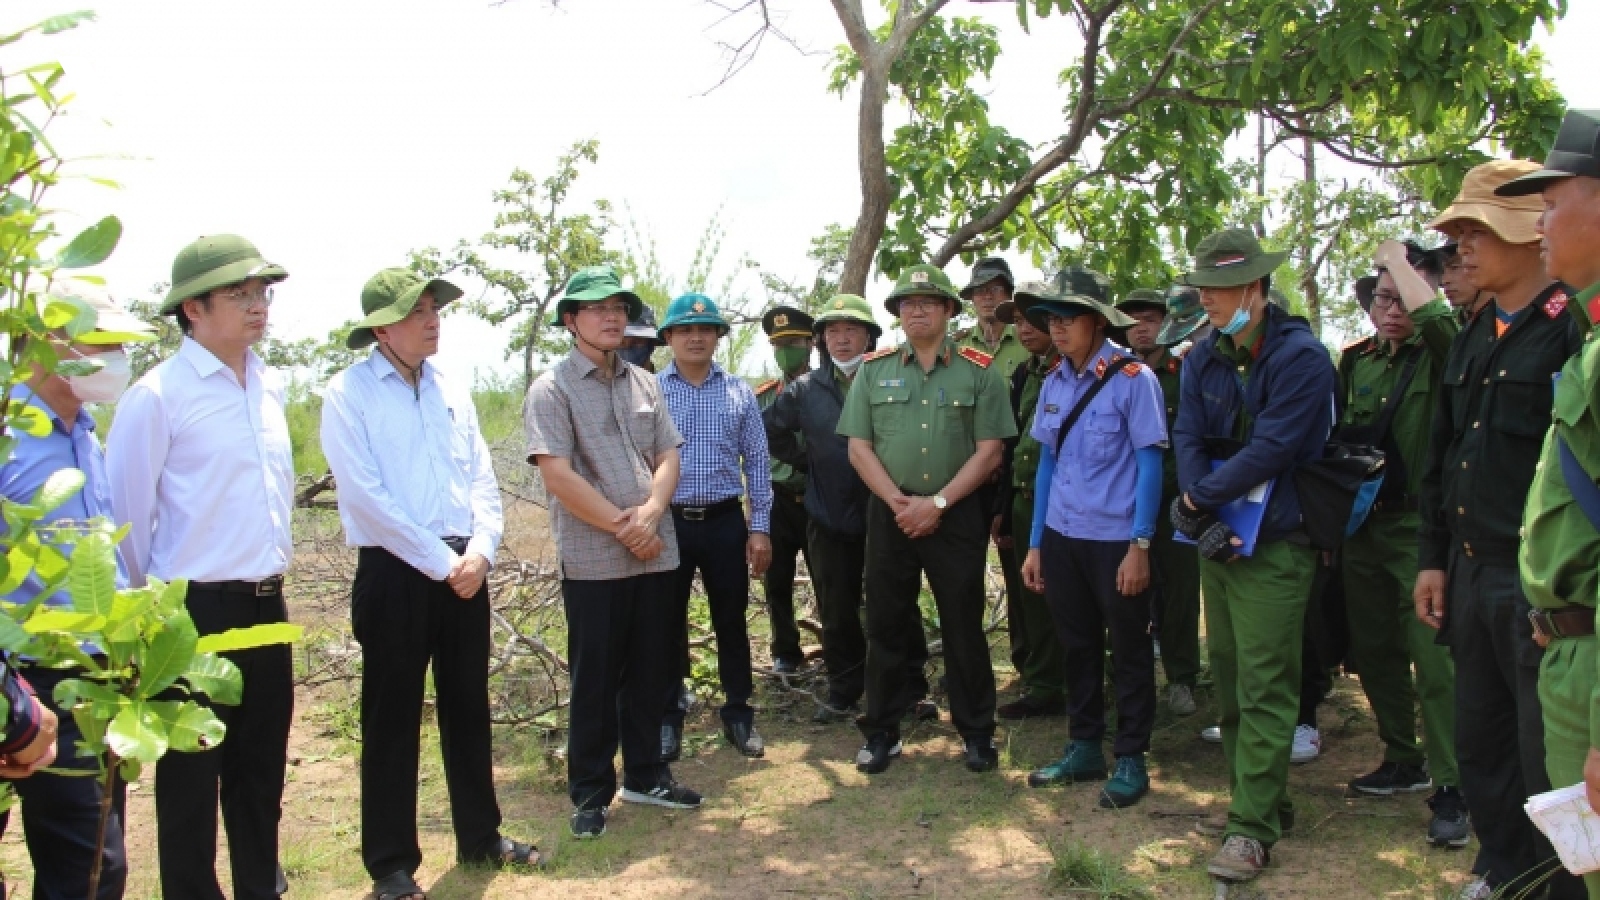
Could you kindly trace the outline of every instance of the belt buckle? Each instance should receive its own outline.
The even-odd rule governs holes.
[[[274,577],[256,582],[254,594],[256,597],[271,596],[280,593],[282,581],[281,577]]]
[[[682,516],[687,521],[704,521],[706,517],[706,507],[686,507],[681,509]]]
[[[1545,611],[1540,609],[1530,609],[1527,615],[1533,631],[1536,637],[1541,637],[1548,641],[1563,637],[1558,627],[1551,616]]]

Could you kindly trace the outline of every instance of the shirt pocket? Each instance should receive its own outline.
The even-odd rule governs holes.
[[[1469,372],[1463,367],[1458,370],[1446,372],[1441,384],[1441,401],[1448,405],[1453,433],[1458,436],[1464,432],[1468,426],[1469,404],[1471,393],[1471,386],[1469,382]]]
[[[910,390],[902,388],[875,388],[869,397],[871,424],[875,436],[885,436],[897,434],[904,428],[909,414]]]
[[[1505,368],[1495,370],[1488,375],[1494,388],[1493,404],[1490,413],[1491,426],[1498,432],[1520,438],[1541,441],[1549,427],[1553,411],[1554,396],[1552,372],[1538,364],[1517,366],[1516,362],[1508,362]]]
[[[973,421],[976,397],[976,391],[971,388],[945,389],[938,394],[937,403],[940,413],[942,426],[946,431],[953,430],[961,434],[971,434],[973,430]]]
[[[1103,412],[1091,412],[1084,426],[1085,434],[1083,445],[1085,454],[1088,458],[1103,461],[1117,458],[1126,449],[1125,424],[1121,416]]]

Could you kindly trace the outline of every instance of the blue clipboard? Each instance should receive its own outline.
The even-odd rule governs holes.
[[[1217,509],[1216,514],[1224,522],[1230,526],[1244,544],[1238,551],[1241,556],[1249,557],[1253,555],[1267,506],[1270,501],[1276,481],[1276,477],[1252,489],[1244,495]],[[1174,540],[1192,545],[1196,542],[1179,532],[1174,534]],[[1227,460],[1212,459],[1211,466],[1213,472],[1222,466]]]

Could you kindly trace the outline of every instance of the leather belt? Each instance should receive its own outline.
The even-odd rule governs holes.
[[[742,498],[736,496],[703,506],[671,505],[672,512],[686,521],[695,522],[709,520],[730,511],[742,509]]]
[[[1554,610],[1535,609],[1529,610],[1528,617],[1536,636],[1549,640],[1586,636],[1596,634],[1595,609],[1581,606],[1569,606]]]
[[[220,593],[243,594],[258,596],[277,596],[282,594],[283,576],[279,575],[256,581],[244,581],[240,580],[203,582],[191,582],[190,591],[206,591]]]

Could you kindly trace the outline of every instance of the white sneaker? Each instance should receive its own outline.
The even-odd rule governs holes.
[[[1481,877],[1475,877],[1470,881],[1456,895],[1457,900],[1490,900],[1494,895],[1494,889]]]
[[[1310,762],[1318,758],[1320,753],[1321,741],[1320,732],[1314,727],[1307,725],[1299,725],[1295,729],[1291,751],[1290,762],[1294,764],[1301,764]]]
[[[1213,725],[1202,729],[1199,733],[1200,739],[1208,743],[1219,744],[1223,741],[1220,729],[1220,725]]]

